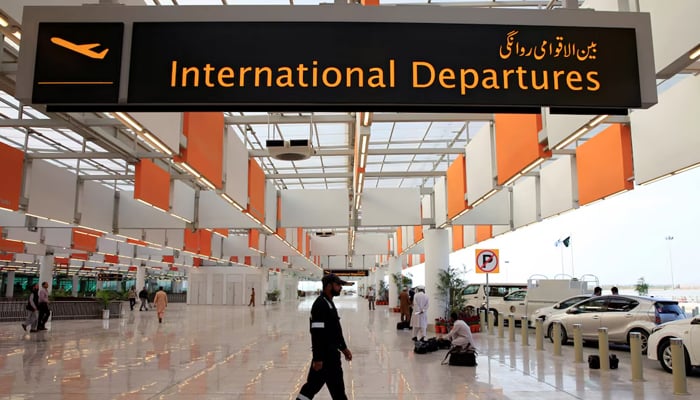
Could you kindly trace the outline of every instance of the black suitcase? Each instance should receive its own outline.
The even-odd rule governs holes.
[[[589,355],[588,359],[589,369],[600,369],[600,359],[598,355]],[[609,357],[609,369],[617,369],[619,365],[619,360],[616,355],[612,354]]]
[[[397,330],[410,329],[410,323],[407,321],[401,321],[403,322],[398,322],[396,328]]]

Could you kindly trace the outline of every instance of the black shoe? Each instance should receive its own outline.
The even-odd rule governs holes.
[[[38,330],[32,329],[29,331],[32,333],[38,332]]]
[[[27,328],[26,324],[22,323],[21,325],[24,331],[26,332],[26,326]]]
[[[162,318],[159,318],[159,323],[162,323]]]
[[[412,339],[413,341],[417,341],[417,337],[413,337]]]
[[[44,331],[48,329],[44,327],[43,327],[37,329],[40,331]]]

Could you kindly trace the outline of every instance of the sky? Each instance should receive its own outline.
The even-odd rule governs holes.
[[[466,269],[464,277],[470,282],[485,282],[485,274],[475,274],[474,257],[475,249],[500,249],[500,272],[489,276],[490,282],[526,282],[534,273],[553,278],[562,273],[579,278],[584,274],[596,275],[602,285],[634,285],[641,276],[650,285],[671,285],[671,281],[683,287],[700,285],[700,167],[645,186],[637,186],[632,190],[513,231],[452,254],[450,258],[451,266]],[[555,246],[556,240],[571,236],[571,244],[569,248]],[[674,240],[666,240],[666,236],[672,236]]]

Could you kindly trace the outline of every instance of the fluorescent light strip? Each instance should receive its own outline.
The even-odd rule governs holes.
[[[166,146],[157,138],[147,131],[143,131],[143,135],[147,142],[155,147],[162,152],[168,155],[173,155],[173,152]]]
[[[9,38],[11,37],[6,36],[4,38],[4,42],[6,43],[13,48],[18,51],[20,50],[20,45],[13,40]]]
[[[8,27],[9,26],[9,22],[7,20],[4,16],[0,16],[0,26],[4,27]]]
[[[363,126],[369,126],[371,123],[371,113],[369,112],[364,112],[362,116],[363,117],[361,122]]]
[[[193,222],[185,218],[171,212],[169,215],[183,221],[187,223],[190,223]]]
[[[199,178],[202,176],[190,166],[186,163],[183,162],[183,163],[178,164],[183,168],[189,173],[197,178]]]
[[[608,117],[608,115],[600,115],[588,123],[588,124],[591,128],[596,126]]]
[[[521,171],[521,174],[524,175],[526,174],[539,165],[544,162],[544,159],[540,158],[539,159],[530,164],[530,165]]]
[[[12,35],[18,39],[19,40],[21,40],[21,37],[22,35],[20,30],[16,29],[16,30],[12,32]]]
[[[199,178],[200,179],[198,180],[206,186],[213,190],[216,190],[216,188],[212,182],[203,177]]]
[[[700,166],[700,163],[696,163],[696,164],[683,168],[672,173],[674,175],[682,173],[693,169]]]
[[[690,59],[693,60],[700,58],[700,47],[699,47],[695,49],[689,56]]]
[[[553,149],[557,150],[560,150],[564,148],[584,134],[589,130],[588,126],[586,126],[581,128],[564,141],[558,145]]]
[[[143,131],[143,127],[140,125],[128,115],[122,112],[115,112],[114,115],[119,118],[122,122],[126,123],[129,127],[136,131],[140,132]]]
[[[521,177],[523,173],[518,173],[515,175],[505,182],[504,182],[503,186],[507,186],[511,184],[516,180]]]

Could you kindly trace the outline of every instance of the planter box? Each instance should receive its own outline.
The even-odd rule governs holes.
[[[55,301],[50,303],[50,308],[52,312],[51,320],[93,319],[103,319],[103,306],[93,299],[90,301]],[[0,321],[6,322],[15,321],[22,321],[27,317],[26,305],[26,301],[5,301],[0,303]],[[109,305],[110,319],[121,318],[122,301],[112,301]]]

